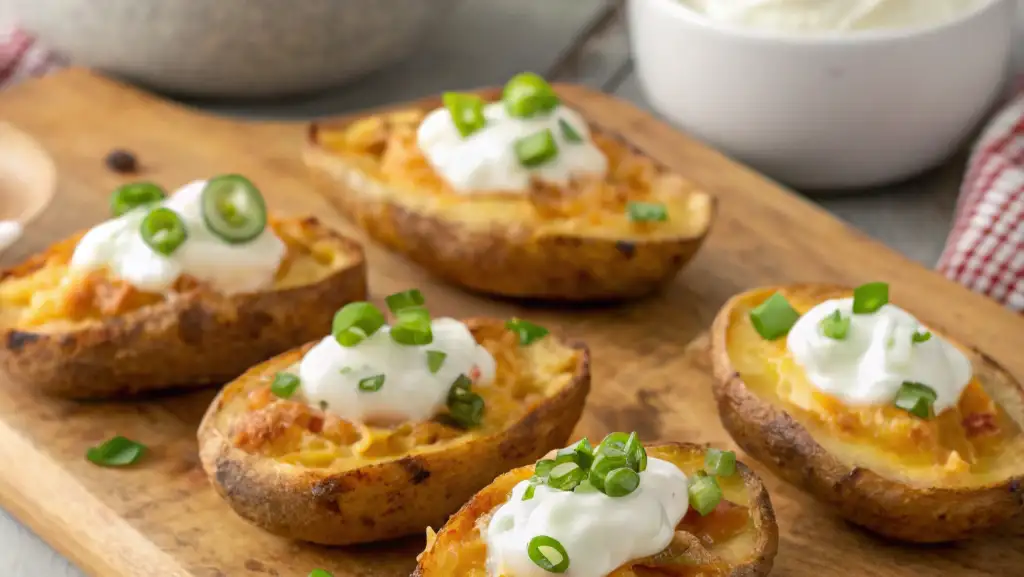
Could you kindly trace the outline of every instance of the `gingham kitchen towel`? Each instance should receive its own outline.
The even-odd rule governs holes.
[[[1014,311],[1024,312],[1024,91],[1017,96],[993,118],[974,147],[959,197],[953,226],[937,268],[949,278],[998,301]]]
[[[1024,312],[1024,91],[995,116],[974,148],[962,187],[953,227],[937,268],[949,278],[994,299],[1016,311]],[[17,29],[0,33],[0,89],[30,77],[41,75],[65,65],[64,59],[41,46],[29,35]]]

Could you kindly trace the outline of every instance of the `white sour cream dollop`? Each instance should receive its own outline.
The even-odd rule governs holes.
[[[951,20],[979,5],[986,0],[681,0],[684,4],[712,20],[732,25],[778,32],[809,33],[838,32],[879,29],[896,29],[932,25]]]
[[[852,406],[891,404],[904,381],[925,384],[937,393],[934,409],[936,414],[957,404],[963,390],[972,379],[972,369],[969,359],[955,347],[935,333],[925,342],[913,343],[914,332],[929,332],[915,317],[895,305],[887,304],[872,314],[852,314],[853,298],[825,301],[802,316],[792,328],[787,338],[787,346],[797,363],[803,368],[809,381],[815,388]],[[845,339],[837,340],[825,336],[819,325],[824,318],[833,314],[837,310],[851,322]]]
[[[22,227],[17,221],[11,221],[5,220],[0,222],[0,252],[1,252],[12,245],[21,237],[22,231]]]
[[[176,212],[185,225],[188,236],[186,241],[169,256],[155,252],[143,241],[140,231],[141,223],[148,211],[144,208],[133,210],[120,217],[105,222],[89,230],[78,243],[69,265],[73,271],[87,271],[108,267],[114,275],[145,291],[163,292],[171,288],[181,275],[186,274],[210,285],[220,292],[228,294],[258,291],[271,286],[287,248],[268,226],[258,237],[245,244],[228,244],[211,232],[203,221],[200,199],[206,181],[195,181],[185,186],[159,204]]]
[[[486,385],[493,381],[496,369],[495,360],[483,346],[479,345],[466,325],[452,318],[440,318],[432,321],[433,342],[429,345],[415,346],[397,344],[390,336],[390,328],[386,325],[354,347],[342,347],[332,335],[325,338],[306,353],[301,362],[298,371],[304,395],[311,404],[326,403],[326,409],[351,422],[414,422],[429,419],[444,409],[451,386],[460,375],[474,376],[473,385]],[[377,391],[361,391],[358,385],[361,380],[381,374],[385,376],[383,384]],[[436,373],[430,371],[427,356],[428,351],[441,351],[447,356]]]
[[[508,115],[503,103],[497,102],[484,106],[485,126],[467,137],[461,137],[447,108],[439,108],[428,114],[419,127],[417,139],[419,147],[435,171],[458,192],[465,193],[494,191],[522,191],[528,189],[532,177],[558,185],[567,184],[572,177],[589,176],[603,177],[608,171],[608,160],[593,142],[586,122],[577,112],[560,105],[548,114],[542,114],[529,118],[518,118]],[[545,163],[535,167],[526,167],[521,164],[515,152],[515,142],[545,129],[550,129],[558,148],[557,156]],[[581,142],[567,141],[559,120],[566,122],[581,138]]]
[[[526,480],[515,486],[508,501],[496,510],[486,527],[481,527],[487,544],[487,565],[490,576],[513,575],[517,577],[548,577],[552,574],[539,567],[528,556],[527,548],[529,541],[540,534],[559,540],[569,557],[569,567],[563,575],[570,577],[605,577],[626,562],[658,553],[668,546],[674,536],[675,528],[688,510],[688,482],[686,477],[673,463],[649,457],[646,470],[640,473],[640,484],[634,492],[624,497],[613,498],[597,491],[582,493],[553,489],[545,485],[536,485],[533,499],[523,501],[522,497],[529,484]]]

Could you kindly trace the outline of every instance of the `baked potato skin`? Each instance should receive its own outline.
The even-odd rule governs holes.
[[[217,414],[224,405],[223,390],[212,403],[198,430],[201,462],[216,490],[240,516],[268,531],[292,539],[327,545],[346,545],[384,540],[421,532],[426,527],[443,525],[449,514],[502,472],[530,462],[566,442],[580,417],[590,385],[589,353],[583,344],[570,345],[582,353],[571,383],[504,430],[435,452],[398,458],[335,473],[308,471],[290,475],[271,459],[237,449],[215,424]],[[278,356],[240,376],[240,380],[276,372],[298,361],[308,346]],[[489,319],[471,319],[466,322],[471,329],[479,324],[503,322]]]
[[[310,219],[303,224],[317,227],[353,259],[351,264],[312,284],[271,291],[228,296],[202,290],[188,291],[168,300],[65,332],[38,332],[14,329],[0,330],[0,368],[14,382],[43,394],[74,399],[89,399],[128,396],[159,390],[193,388],[228,381],[258,362],[330,331],[332,314],[345,303],[367,298],[366,266],[361,247]],[[15,268],[0,273],[0,282],[9,276],[27,274],[46,260],[41,254]]]
[[[760,303],[781,287],[769,287],[737,295],[724,305],[713,323],[711,349],[714,371],[713,390],[723,426],[746,453],[767,466],[778,476],[832,507],[848,521],[886,537],[907,542],[936,543],[958,540],[1008,521],[1024,512],[1024,476],[1018,476],[997,484],[974,488],[922,488],[885,478],[868,469],[845,463],[818,444],[807,430],[785,411],[750,391],[732,365],[727,346],[728,329],[742,303]],[[983,365],[975,364],[975,372],[986,382],[1002,387],[1013,387],[1024,398],[1019,386],[1005,370],[988,357],[978,355]],[[816,302],[850,295],[850,289],[839,286],[806,284],[785,288],[816,295]]]
[[[451,517],[418,559],[418,564],[411,577],[449,577],[439,566],[434,547],[439,543],[445,546],[449,540],[459,542],[460,536],[475,530],[478,519],[506,501],[511,490],[518,482],[531,478],[534,468],[532,464],[507,472],[478,493]],[[778,529],[769,496],[760,479],[743,463],[737,461],[737,471],[750,495],[750,511],[757,534],[753,555],[744,563],[730,567],[730,572],[723,574],[716,573],[716,577],[760,577],[768,574],[771,570],[778,546]],[[646,446],[650,455],[665,459],[659,452],[693,452],[703,454],[708,446],[685,443],[663,443]]]
[[[708,226],[699,234],[687,238],[621,239],[574,236],[562,234],[537,234],[529,227],[495,222],[491,227],[471,226],[443,215],[414,210],[393,199],[398,197],[388,191],[389,186],[366,177],[357,166],[345,164],[318,142],[319,124],[310,128],[304,159],[312,171],[313,180],[324,195],[344,216],[364,230],[369,238],[402,255],[448,282],[481,293],[507,297],[557,301],[615,301],[637,298],[657,292],[670,282],[701,247],[715,214],[715,199],[708,197],[711,204]]]

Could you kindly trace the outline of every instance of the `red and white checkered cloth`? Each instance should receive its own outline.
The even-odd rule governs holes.
[[[937,267],[947,277],[976,291],[987,295],[1015,311],[1024,312],[1024,92],[993,118],[974,149],[962,187],[953,228]],[[43,48],[30,35],[18,30],[0,33],[0,89],[30,77],[41,75],[68,64],[62,57]]]

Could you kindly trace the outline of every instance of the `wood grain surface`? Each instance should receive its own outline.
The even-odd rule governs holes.
[[[593,352],[594,387],[577,433],[598,437],[610,430],[637,430],[645,440],[684,440],[732,446],[714,414],[704,333],[718,307],[732,294],[757,285],[798,281],[861,282],[883,279],[892,283],[894,300],[989,354],[1020,378],[1024,373],[1024,321],[983,298],[945,280],[881,246],[817,208],[660,123],[635,107],[582,87],[561,86],[563,98],[604,129],[614,132],[719,197],[720,216],[703,250],[664,295],[629,305],[596,309],[541,309],[469,295],[431,280],[425,273],[373,246],[367,247],[374,298],[411,286],[420,287],[439,314],[524,316],[588,342]],[[209,487],[196,457],[195,427],[213,391],[151,399],[144,403],[71,403],[40,398],[0,385],[0,503],[88,573],[97,576],[304,576],[319,566],[345,577],[400,577],[408,574],[424,541],[418,537],[363,548],[327,549],[289,542],[263,533],[237,518]],[[128,148],[140,157],[143,177],[173,187],[196,178],[236,171],[250,176],[265,193],[271,206],[290,214],[313,213],[354,234],[309,187],[298,153],[305,127],[295,123],[249,123],[204,116],[81,70],[72,70],[0,93],[0,116],[36,137],[55,157],[59,171],[58,197],[21,242],[2,256],[7,266],[61,237],[105,218],[107,193],[127,178],[107,171],[102,158],[112,148]],[[808,498],[752,465],[764,476],[777,511],[782,537],[774,574],[783,576],[866,575],[885,577],[938,576],[1020,576],[1024,565],[1024,524],[1014,525],[968,543],[939,547],[906,547],[886,543],[834,519]],[[101,469],[83,459],[86,448],[116,433],[135,438],[153,449],[141,465],[127,470]]]

